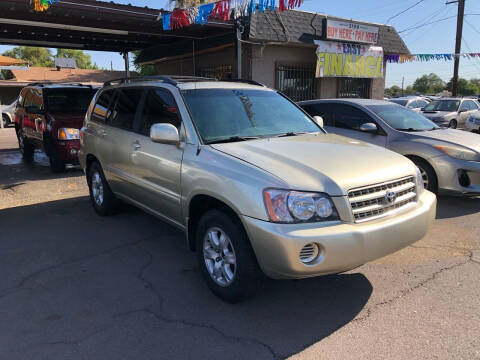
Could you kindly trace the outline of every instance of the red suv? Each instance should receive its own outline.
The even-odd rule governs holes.
[[[75,164],[79,162],[77,154],[80,147],[79,140],[79,130],[82,126],[87,109],[96,91],[93,87],[79,84],[44,84],[36,83],[24,87],[19,96],[15,113],[15,127],[19,144],[24,160],[32,162],[35,149],[41,149],[49,158],[52,172],[64,172],[66,163]]]

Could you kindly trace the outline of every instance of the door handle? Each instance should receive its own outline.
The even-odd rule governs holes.
[[[137,140],[136,142],[134,142],[132,143],[132,147],[135,151],[141,148],[141,146],[138,142]]]

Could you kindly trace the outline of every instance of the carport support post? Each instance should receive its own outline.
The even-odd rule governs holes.
[[[129,54],[128,52],[124,52],[123,55],[125,63],[125,67],[126,77],[130,77],[130,73],[129,64],[130,66],[129,58]]]
[[[242,79],[242,44],[241,40],[242,38],[242,34],[240,29],[238,25],[237,26],[236,30],[237,36],[237,79]]]
[[[3,113],[3,106],[0,100],[0,113],[2,117],[1,119],[0,117],[0,128],[2,129],[4,128]]]

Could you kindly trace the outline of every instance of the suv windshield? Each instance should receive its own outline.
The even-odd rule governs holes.
[[[424,111],[446,111],[453,112],[457,111],[460,105],[460,100],[438,100],[431,103],[424,108]]]
[[[50,112],[55,113],[55,112],[72,113],[81,113],[86,112],[89,105],[96,91],[96,90],[88,88],[68,89],[62,88],[64,89],[48,89],[45,96],[46,109]]]
[[[202,138],[205,143],[219,142],[223,140],[230,141],[240,141],[254,138],[320,132],[321,130],[309,117],[288,100],[274,91],[239,89],[198,89],[196,90],[186,90],[182,92],[193,119]]]
[[[397,130],[404,131],[420,131],[433,130],[439,127],[434,123],[423,116],[413,111],[403,107],[391,104],[393,105],[370,105],[366,107],[372,111],[380,117],[391,127]]]

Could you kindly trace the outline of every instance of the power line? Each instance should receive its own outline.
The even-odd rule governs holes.
[[[428,25],[435,24],[452,18],[456,18],[457,16],[458,15],[454,15],[445,18],[439,19],[435,21],[425,23],[421,25],[405,29],[398,31],[399,34],[410,30],[418,29],[424,27]]]
[[[386,24],[387,24],[393,19],[401,15],[411,9],[415,7],[421,3],[425,1],[426,0],[419,0],[419,1],[400,12],[392,16],[386,20]]]

